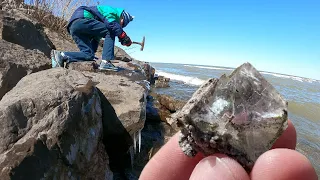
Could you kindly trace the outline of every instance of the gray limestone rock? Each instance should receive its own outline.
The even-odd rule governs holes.
[[[144,127],[144,123],[146,118],[146,97],[149,90],[146,87],[147,85],[143,83],[146,78],[141,72],[135,72],[131,70],[125,69],[121,70],[117,72],[113,71],[109,71],[99,70],[92,68],[92,62],[76,62],[68,64],[68,68],[70,69],[83,72],[85,76],[91,79],[101,91],[108,100],[112,105],[118,117],[130,135],[132,136]],[[115,63],[116,66],[119,63]]]
[[[42,52],[49,58],[51,50],[56,48],[45,33],[42,25],[36,22],[30,20],[26,15],[14,13],[10,14],[0,11],[0,38],[12,43],[17,44],[31,50],[36,49]]]
[[[93,86],[93,82],[80,72],[67,70],[60,68],[56,68],[31,74],[23,78],[19,82],[11,91],[6,94],[0,102],[0,127],[2,130],[0,134],[0,159],[1,179],[20,179],[24,177],[28,177],[28,179],[110,179],[107,174],[110,170],[108,166],[108,158],[103,145],[100,140],[102,136],[102,110],[98,90]]]
[[[177,122],[181,130],[181,134],[179,143],[184,153],[190,156],[194,156],[198,152],[208,155],[216,153],[224,153],[234,158],[248,170],[250,170],[257,159],[260,155],[271,148],[273,144],[287,127],[287,102],[276,90],[251,64],[245,63],[239,67],[229,76],[224,75],[217,79],[210,79],[199,88],[183,108],[173,117]]]
[[[103,94],[108,100],[114,108],[115,112],[126,130],[132,136],[144,127],[144,123],[146,118],[146,98],[147,90],[140,85],[133,81],[123,76],[119,75],[107,75],[103,73],[83,72],[86,76],[90,78],[93,82],[97,84],[96,87],[100,89]]]
[[[20,79],[29,74],[51,68],[51,63],[50,59],[45,56],[45,54],[36,50],[30,50],[26,49],[21,46],[8,42],[4,40],[0,39],[0,99],[18,83]]]

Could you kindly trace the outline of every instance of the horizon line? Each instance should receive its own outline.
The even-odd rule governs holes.
[[[192,65],[207,66],[212,67],[225,68],[234,69],[232,70],[236,69],[235,67],[219,66],[207,65],[201,64],[203,65],[199,64],[188,64],[176,62],[176,63],[160,62],[155,62],[157,61],[150,62],[149,60],[149,63],[155,63],[170,64],[186,65]],[[270,73],[279,75],[283,75],[293,77],[307,79],[316,81],[320,82],[320,79],[317,79],[305,77],[294,75],[280,73],[267,71],[261,70],[256,69],[260,72],[266,73]]]

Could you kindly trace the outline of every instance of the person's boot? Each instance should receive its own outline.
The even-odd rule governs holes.
[[[113,65],[110,61],[104,60],[102,60],[99,67],[100,70],[105,70],[118,71],[119,69]]]
[[[51,53],[52,68],[59,67],[64,67],[64,58],[61,53],[61,52],[56,50],[52,50]]]

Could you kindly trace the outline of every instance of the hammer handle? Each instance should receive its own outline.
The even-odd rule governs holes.
[[[142,45],[140,44],[142,43],[133,41],[132,43],[135,44],[137,44]]]

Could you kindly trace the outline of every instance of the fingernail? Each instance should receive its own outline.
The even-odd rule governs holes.
[[[205,158],[199,162],[193,171],[191,176],[190,179],[193,180],[205,180],[209,179],[224,180],[235,180],[231,171],[225,162],[221,159],[215,156],[211,156],[206,158]]]

